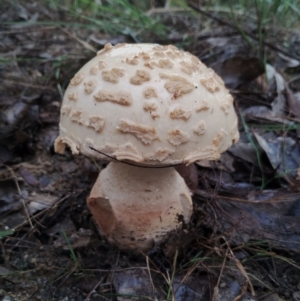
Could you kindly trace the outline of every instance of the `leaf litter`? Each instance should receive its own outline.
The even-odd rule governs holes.
[[[296,300],[300,294],[300,236],[300,184],[299,122],[300,110],[299,60],[295,51],[300,36],[292,38],[289,46],[289,55],[279,49],[280,42],[265,41],[265,53],[269,63],[264,63],[259,53],[258,39],[249,33],[250,42],[241,35],[241,30],[213,16],[209,10],[197,16],[190,10],[160,10],[159,21],[166,27],[162,37],[150,32],[139,33],[134,26],[123,31],[108,33],[64,8],[54,9],[39,2],[16,2],[4,1],[0,16],[0,115],[0,296],[7,300],[186,300],[261,300],[265,301]],[[216,70],[233,94],[239,119],[240,141],[221,156],[218,162],[204,161],[179,170],[193,194],[194,212],[191,223],[171,235],[165,243],[154,247],[147,255],[116,250],[99,233],[84,202],[100,170],[106,166],[105,162],[95,162],[80,156],[74,157],[68,152],[63,156],[54,153],[53,143],[58,133],[59,110],[63,93],[74,73],[106,43],[129,42],[135,41],[176,44],[198,56],[203,62]],[[152,9],[150,18],[158,18]],[[253,26],[250,21],[243,26]]]

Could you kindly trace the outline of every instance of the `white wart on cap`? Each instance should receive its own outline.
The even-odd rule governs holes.
[[[103,158],[102,153],[119,160],[137,163],[141,165],[157,165],[164,166],[183,163],[189,163],[200,160],[215,160],[219,158],[220,154],[238,140],[237,119],[233,106],[233,98],[225,87],[223,82],[212,69],[207,68],[199,59],[187,52],[181,51],[174,46],[162,46],[154,44],[119,44],[115,46],[108,44],[75,75],[66,91],[61,110],[60,129],[60,134],[55,143],[55,150],[60,153],[64,152],[66,144],[70,147],[73,154],[81,153],[85,155],[97,158]]]

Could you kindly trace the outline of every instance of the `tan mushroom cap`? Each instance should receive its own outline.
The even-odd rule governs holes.
[[[187,164],[200,160],[215,160],[219,158],[220,154],[238,140],[237,119],[233,106],[233,99],[220,78],[213,70],[206,67],[199,59],[187,52],[181,51],[174,46],[163,46],[155,44],[119,44],[115,46],[108,44],[97,55],[81,68],[71,81],[66,91],[61,109],[60,134],[55,143],[55,150],[60,153],[64,152],[66,144],[70,147],[73,154],[82,154],[96,158],[104,158],[103,154],[121,161],[133,162],[142,165],[157,165],[164,166],[183,163]]]

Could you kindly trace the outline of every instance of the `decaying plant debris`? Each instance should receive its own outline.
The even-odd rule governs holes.
[[[299,149],[300,89],[300,34],[292,30],[283,32],[272,28],[264,44],[258,44],[251,19],[244,23],[244,33],[252,33],[246,39],[237,28],[225,23],[222,15],[217,18],[210,10],[194,12],[187,10],[153,10],[147,15],[163,23],[165,27],[120,31],[117,22],[110,32],[102,26],[90,26],[90,20],[80,18],[79,14],[63,9],[54,9],[41,3],[28,1],[3,1],[0,8],[0,247],[0,298],[4,300],[145,300],[300,300],[300,153]],[[59,110],[65,88],[75,72],[108,42],[156,42],[164,44],[175,44],[193,53],[221,75],[235,99],[235,109],[239,116],[240,141],[215,162],[199,162],[183,172],[188,185],[194,192],[193,200],[195,208],[191,223],[172,235],[164,244],[156,246],[147,254],[136,254],[112,248],[99,234],[86,205],[86,198],[100,170],[105,167],[105,163],[93,161],[81,156],[73,157],[69,152],[63,156],[54,153],[53,144],[58,134]],[[195,9],[199,8],[193,0],[190,5]]]

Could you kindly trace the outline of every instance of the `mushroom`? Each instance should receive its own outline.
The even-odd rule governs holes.
[[[179,228],[183,222],[188,223],[192,213],[192,204],[191,195],[181,176],[175,171],[174,166],[182,164],[186,165],[201,160],[217,160],[223,152],[238,140],[237,119],[233,105],[233,98],[225,87],[223,82],[212,69],[207,68],[198,58],[171,45],[165,46],[154,44],[107,44],[97,55],[82,67],[71,81],[66,91],[61,108],[60,133],[55,142],[55,152],[63,153],[67,145],[75,155],[80,153],[96,159],[108,159],[112,161],[100,174],[87,200],[88,206],[101,232],[112,243],[123,249],[147,250],[156,242],[162,242],[170,232]]]

